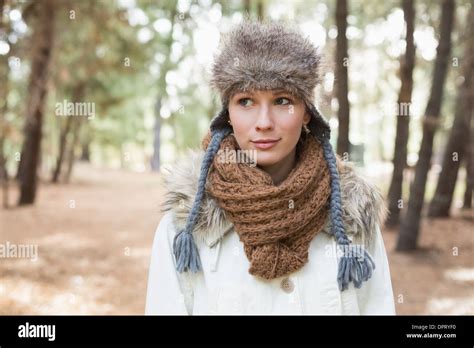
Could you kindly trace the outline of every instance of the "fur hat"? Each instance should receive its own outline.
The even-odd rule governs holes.
[[[211,85],[220,93],[223,104],[227,103],[232,94],[239,91],[282,89],[305,101],[307,105],[313,103],[313,90],[320,81],[319,70],[321,57],[312,43],[293,28],[287,27],[280,23],[262,23],[244,21],[224,36],[221,41],[221,53],[216,57],[212,69]]]
[[[320,80],[319,67],[321,59],[315,47],[295,29],[279,23],[244,21],[223,37],[220,54],[216,58],[213,66],[211,84],[220,93],[223,108],[210,123],[211,138],[202,162],[197,192],[185,228],[178,232],[174,239],[173,248],[178,272],[189,271],[196,272],[202,269],[197,247],[193,238],[192,232],[196,224],[204,194],[208,172],[219,149],[222,139],[232,132],[232,128],[229,124],[228,104],[231,97],[235,92],[244,91],[283,89],[304,101],[307,112],[311,117],[308,127],[311,133],[322,145],[331,178],[330,211],[332,233],[338,245],[342,249],[337,280],[341,291],[347,289],[351,281],[358,288],[371,277],[375,265],[371,257],[363,247],[353,245],[345,233],[341,200],[340,180],[335,156],[330,141],[330,127],[313,104],[313,91]]]

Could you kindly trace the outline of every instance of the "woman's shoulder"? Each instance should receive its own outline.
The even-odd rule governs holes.
[[[153,243],[154,247],[163,248],[162,244],[166,244],[168,248],[172,245],[172,240],[175,234],[174,229],[174,218],[172,212],[165,212],[161,217],[157,226],[155,230],[154,239]]]
[[[363,240],[366,245],[370,243],[374,239],[376,230],[383,225],[387,215],[387,208],[382,194],[379,188],[360,173],[353,163],[344,161],[338,160],[338,169],[340,176],[341,195],[343,208],[343,217],[347,234],[360,241]]]

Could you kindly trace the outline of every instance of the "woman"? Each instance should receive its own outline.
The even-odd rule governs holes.
[[[313,91],[319,80],[320,57],[312,44],[297,31],[281,24],[244,22],[232,30],[225,38],[212,70],[212,85],[219,92],[224,108],[211,122],[210,131],[203,141],[203,151],[193,151],[172,170],[166,179],[167,189],[166,212],[158,227],[152,249],[146,308],[147,314],[395,314],[388,262],[380,230],[385,214],[383,200],[377,189],[357,175],[352,167],[336,159],[329,141],[330,128],[313,104]]]

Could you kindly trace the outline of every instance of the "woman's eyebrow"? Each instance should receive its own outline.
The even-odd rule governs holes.
[[[287,91],[283,89],[278,89],[274,90],[271,90],[273,97],[284,95],[292,97],[292,94]],[[251,98],[255,96],[250,92],[246,92],[242,91],[244,92],[238,92],[233,95],[233,98],[244,98],[242,97]]]
[[[235,98],[240,97],[246,96],[247,97],[251,95],[249,92],[238,92],[236,93],[235,93],[233,97]]]
[[[291,94],[285,90],[281,89],[277,90],[272,90],[272,93],[275,95],[279,95],[284,94],[290,96],[291,96]]]

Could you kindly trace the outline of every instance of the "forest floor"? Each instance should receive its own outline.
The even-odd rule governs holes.
[[[37,260],[11,257],[2,259],[0,263],[0,314],[143,314],[144,310],[150,253],[155,230],[162,214],[159,206],[163,198],[160,176],[150,173],[137,173],[120,170],[100,169],[78,163],[71,183],[54,185],[42,182],[35,206],[0,210],[0,243],[7,244],[37,246]],[[407,253],[394,252],[398,230],[384,229],[383,235],[388,255],[397,310],[397,314],[474,314],[474,240],[472,212],[457,211],[452,219],[424,219],[419,244],[421,249]],[[17,192],[12,186],[10,202],[16,201]]]

